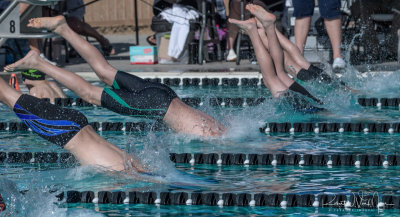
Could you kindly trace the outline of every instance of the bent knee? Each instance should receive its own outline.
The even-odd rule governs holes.
[[[103,89],[99,87],[95,86],[91,86],[93,87],[87,88],[80,94],[79,94],[81,98],[87,102],[91,103],[92,104],[99,105],[100,107],[101,103],[101,96]]]
[[[104,74],[99,74],[97,75],[100,80],[105,83],[109,85],[113,85],[112,84],[114,81],[114,76],[112,79],[111,76],[108,76]]]

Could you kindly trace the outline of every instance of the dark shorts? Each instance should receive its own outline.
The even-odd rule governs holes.
[[[146,81],[136,76],[118,70],[112,88],[105,88],[101,97],[101,105],[106,108],[119,114],[132,116],[158,119],[162,119],[166,113],[172,100],[177,97],[176,93],[169,87],[163,84]]]
[[[326,109],[319,107],[315,106],[302,95],[299,94],[291,91],[282,94],[281,97],[290,108],[297,112],[308,114],[316,113],[321,111],[325,111]]]
[[[29,95],[23,94],[17,101],[13,109],[16,114],[26,125],[41,137],[57,145],[63,147],[84,127],[88,124],[87,118],[83,114],[76,110],[58,107],[44,100]]]
[[[320,11],[321,17],[327,19],[331,19],[338,18],[341,14],[340,8],[341,6],[341,0],[318,0],[319,9]],[[314,12],[315,2],[314,0],[293,0],[293,4],[294,10],[293,16],[297,18],[307,17],[312,16]]]

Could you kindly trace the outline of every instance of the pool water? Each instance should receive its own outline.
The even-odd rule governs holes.
[[[231,166],[175,164],[170,161],[168,153],[229,153],[262,154],[268,153],[301,154],[343,153],[364,154],[399,154],[400,142],[400,134],[378,133],[275,133],[265,134],[258,130],[268,122],[379,122],[399,123],[400,111],[393,109],[364,108],[356,104],[358,97],[398,97],[400,93],[398,86],[400,79],[400,72],[390,74],[378,75],[369,75],[355,79],[353,74],[345,75],[343,79],[351,86],[357,88],[361,92],[352,94],[336,87],[325,88],[322,84],[304,84],[310,91],[324,101],[324,106],[329,112],[313,114],[305,114],[289,111],[280,105],[279,101],[271,99],[270,93],[262,86],[248,87],[172,87],[180,97],[200,97],[204,100],[211,97],[264,97],[268,99],[262,104],[255,107],[215,107],[206,103],[198,108],[219,120],[229,128],[227,134],[220,138],[205,139],[174,133],[170,131],[156,132],[97,132],[105,139],[139,158],[145,166],[158,176],[153,180],[140,180],[133,178],[134,174],[110,173],[97,168],[80,166],[75,164],[47,163],[0,163],[0,191],[8,206],[7,212],[0,215],[25,216],[183,216],[247,215],[274,216],[278,215],[289,216],[399,216],[400,210],[319,208],[241,207],[177,206],[95,204],[67,204],[57,201],[56,194],[62,191],[74,190],[83,191],[151,191],[192,192],[196,191],[230,193],[305,193],[309,194],[330,193],[351,193],[358,192],[400,195],[400,166],[385,167],[381,166],[358,167],[352,166],[285,166],[259,165],[255,166],[235,165]],[[66,152],[28,131],[20,132],[0,131],[0,152]],[[86,115],[90,122],[127,122],[144,121],[143,119],[123,116],[99,107],[74,107]],[[3,122],[18,121],[14,113],[3,105],[0,105],[0,117]],[[73,93],[67,92],[68,96],[77,97]]]

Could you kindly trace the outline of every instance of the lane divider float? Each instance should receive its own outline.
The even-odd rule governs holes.
[[[272,193],[228,193],[206,192],[139,192],[135,191],[131,192],[117,191],[99,191],[97,194],[92,191],[67,191],[57,195],[58,200],[67,203],[85,203],[108,204],[139,204],[162,205],[188,205],[225,206],[257,206],[280,207],[284,208],[291,207],[320,207],[337,208],[360,209],[400,209],[400,196],[396,195],[381,194],[375,194],[365,195],[361,193],[329,194],[324,194],[290,193],[286,194]]]
[[[303,166],[326,166],[330,167],[335,166],[354,166],[358,167],[363,166],[381,166],[385,167],[392,166],[400,166],[400,155],[391,154],[387,155],[379,154],[357,154],[335,153],[313,154],[301,154],[297,153],[291,154],[274,153],[256,154],[232,153],[170,153],[169,157],[172,162],[179,164],[185,164],[198,165],[203,164],[223,166],[236,165],[267,165],[278,166],[282,165]],[[71,164],[76,163],[76,159],[71,153],[65,152],[60,153],[52,152],[0,152],[0,163],[6,164],[19,163],[54,163]]]

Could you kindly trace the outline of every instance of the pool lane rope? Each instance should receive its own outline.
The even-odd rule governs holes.
[[[198,97],[185,97],[180,99],[190,106],[197,107],[206,104],[213,106],[232,107],[238,107],[257,106],[264,102],[267,98],[263,97],[215,97],[207,99],[207,102],[206,99]],[[358,98],[357,102],[360,106],[367,107],[387,108],[400,109],[400,98]],[[60,106],[68,106],[87,107],[96,106],[89,103],[80,98],[56,98],[54,104]],[[44,100],[49,100],[48,98]]]
[[[284,194],[274,193],[270,194],[266,193],[227,193],[205,192],[141,192],[135,191],[131,192],[117,191],[99,191],[97,194],[92,191],[68,191],[57,194],[58,200],[67,203],[83,203],[106,204],[141,204],[164,205],[196,205],[217,206],[222,207],[227,206],[256,207],[264,206],[271,207],[280,207],[284,208],[291,207],[321,207],[359,209],[400,209],[400,196],[384,194],[383,195],[375,194],[352,193],[340,194],[310,194],[290,193]]]
[[[279,123],[275,122],[270,122],[259,128],[260,132],[268,134],[273,133],[288,133],[292,134],[299,133],[348,133],[348,132],[355,133],[362,133],[366,134],[371,133],[387,133],[391,134],[396,133],[400,133],[400,122],[394,123],[374,123],[370,122],[364,123],[324,123],[326,122],[318,123],[297,123],[283,122]],[[167,131],[168,127],[161,121],[151,122],[109,122],[91,122],[90,124],[94,130],[99,132],[106,131],[132,132],[155,131]],[[0,122],[0,131],[32,131],[24,123],[11,121],[9,122]]]
[[[187,104],[191,106],[196,107],[206,104],[213,106],[232,107],[238,107],[257,106],[264,102],[267,99],[264,97],[250,97],[246,98],[240,97],[216,97],[204,99],[199,97],[184,97],[180,99]],[[56,98],[54,104],[58,106],[66,106],[86,107],[97,106],[87,102],[80,98]],[[43,99],[49,101],[49,98]]]
[[[358,104],[365,107],[369,107],[386,108],[400,109],[400,98],[362,98],[358,98]]]
[[[238,165],[246,166],[250,165],[273,166],[281,166],[285,165],[298,166],[325,166],[329,167],[336,166],[353,166],[357,167],[364,166],[380,166],[386,168],[390,166],[400,166],[400,155],[391,154],[387,155],[377,154],[345,154],[341,153],[321,154],[283,154],[279,153],[275,154],[270,153],[262,154],[225,153],[170,153],[169,157],[172,162],[179,164],[202,165],[214,165],[223,166]],[[50,163],[73,164],[78,163],[71,153],[66,152],[62,153],[50,152],[0,152],[0,163],[4,164],[23,163]]]
[[[167,131],[168,127],[164,123],[160,121],[150,122],[146,122],[92,122],[88,123],[93,127],[93,129],[100,132],[105,131],[128,132],[132,132],[155,131]],[[11,121],[9,122],[0,122],[0,131],[20,132],[29,131],[33,131],[22,122],[15,122]]]
[[[263,132],[267,134],[272,133],[288,133],[292,134],[297,133],[308,133],[312,132],[317,134],[320,133],[331,133],[335,132],[342,133],[347,132],[368,134],[369,133],[387,133],[391,134],[396,133],[400,133],[400,122],[394,123],[377,123],[369,122],[363,123],[359,122],[355,123],[333,123],[329,122],[315,123],[295,123],[283,122],[279,123],[275,122],[269,122],[271,123],[266,123],[264,127],[259,128],[260,132]]]

